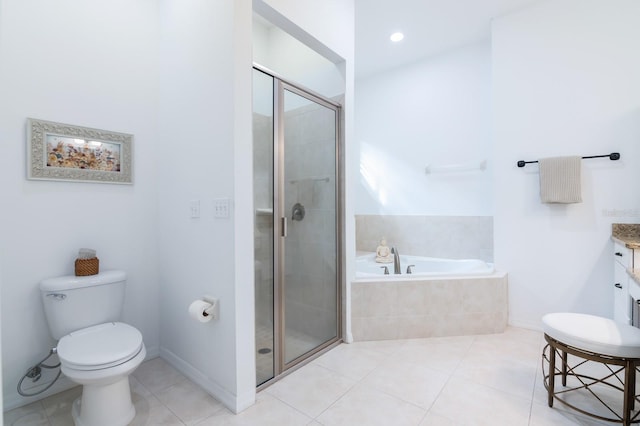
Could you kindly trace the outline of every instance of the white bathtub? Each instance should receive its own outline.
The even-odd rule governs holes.
[[[356,259],[356,279],[380,279],[388,278],[392,280],[405,279],[421,279],[427,277],[472,276],[484,276],[493,274],[495,272],[494,265],[477,259],[446,259],[407,255],[400,255],[401,270],[401,274],[394,274],[394,263],[377,263],[375,260],[375,253],[360,253]],[[406,274],[408,265],[413,265],[411,274]],[[389,272],[389,276],[384,274],[385,266]]]

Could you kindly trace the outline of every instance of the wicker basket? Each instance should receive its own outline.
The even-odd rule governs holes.
[[[88,259],[75,259],[75,276],[85,276],[94,275],[98,274],[99,270],[99,259],[96,257]]]

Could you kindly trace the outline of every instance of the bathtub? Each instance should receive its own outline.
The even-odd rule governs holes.
[[[351,282],[351,335],[354,341],[406,339],[499,333],[506,329],[508,316],[507,274],[494,269],[493,264],[477,260],[436,259],[409,255],[400,255],[402,274],[398,275],[393,274],[393,264],[377,264],[373,253],[358,253],[356,260],[356,279]],[[406,274],[407,265],[415,265],[413,274]],[[390,275],[384,275],[380,266],[388,266]]]
[[[494,274],[495,270],[493,264],[476,259],[446,259],[407,255],[400,255],[401,274],[394,274],[394,263],[377,263],[375,260],[375,253],[361,254],[356,257],[356,279],[375,279],[386,278],[391,280],[406,279],[420,279],[424,277],[467,276],[481,276]],[[413,265],[411,274],[407,274],[407,266]],[[385,267],[386,267],[390,275],[384,275]]]

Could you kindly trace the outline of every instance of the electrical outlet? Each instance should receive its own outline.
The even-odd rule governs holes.
[[[227,198],[222,198],[218,199],[214,199],[214,218],[229,218],[230,212],[230,200]]]

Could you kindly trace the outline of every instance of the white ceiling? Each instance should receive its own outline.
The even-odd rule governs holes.
[[[451,49],[490,38],[491,19],[522,9],[542,0],[355,0],[355,56],[356,77],[363,77],[422,59]],[[395,31],[402,31],[406,37],[400,43],[393,43],[388,38]]]

